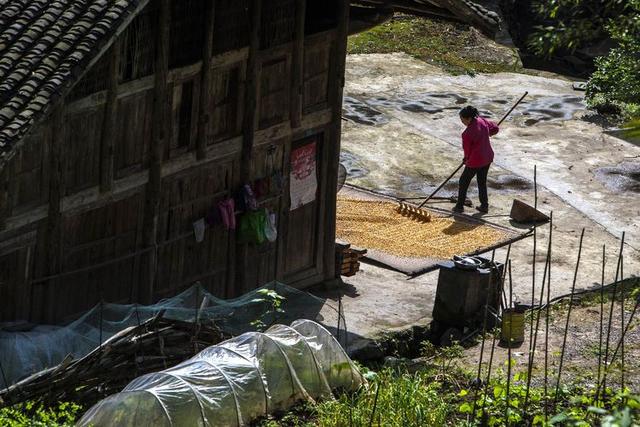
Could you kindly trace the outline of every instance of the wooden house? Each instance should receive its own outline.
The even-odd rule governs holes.
[[[347,37],[350,25],[360,29],[386,18],[395,6],[391,2],[333,0],[317,1],[295,0],[1,0],[0,5],[0,321],[64,322],[101,301],[124,303],[148,303],[170,296],[198,281],[216,295],[231,298],[275,279],[299,288],[335,278],[334,253],[336,184],[339,157],[342,95]],[[238,232],[212,220],[203,231],[203,221],[247,184],[267,183],[257,196],[257,208],[266,208],[276,217],[277,237],[273,242],[249,243],[238,239]],[[448,10],[452,16],[485,22],[463,2],[419,2],[401,1],[410,10],[439,15]],[[311,178],[291,186],[297,167],[311,171]]]

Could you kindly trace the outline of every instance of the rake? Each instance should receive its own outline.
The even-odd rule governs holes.
[[[420,221],[427,222],[431,220],[431,215],[429,211],[422,209],[425,204],[435,196],[458,172],[465,165],[463,161],[453,173],[425,199],[420,205],[416,206],[408,203],[404,201],[400,201],[399,205],[396,210],[400,214]],[[528,90],[522,96],[507,112],[497,124],[499,127],[511,113],[522,101],[528,94]]]

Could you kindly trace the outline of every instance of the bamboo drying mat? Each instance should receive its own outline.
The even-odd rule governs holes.
[[[420,274],[437,268],[439,263],[449,260],[455,255],[467,255],[483,253],[520,236],[524,237],[527,233],[522,233],[475,218],[462,215],[456,215],[444,210],[429,208],[432,218],[430,222],[421,222],[401,215],[395,210],[399,203],[396,199],[345,185],[338,195],[337,216],[337,240],[368,250],[366,257],[370,260],[412,276]]]

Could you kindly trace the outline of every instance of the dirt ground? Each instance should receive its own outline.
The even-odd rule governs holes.
[[[570,81],[559,76],[506,73],[470,76],[452,76],[433,66],[405,55],[397,54],[350,55],[347,60],[342,148],[342,160],[349,172],[348,182],[395,196],[425,196],[457,167],[462,157],[459,139],[462,128],[457,117],[458,108],[468,103],[476,104],[484,115],[496,119],[526,90],[529,94],[524,103],[503,126],[500,134],[493,141],[496,157],[489,174],[490,212],[485,219],[510,227],[520,227],[508,220],[514,197],[533,205],[535,200],[534,170],[535,164],[539,210],[554,216],[552,256],[552,297],[571,292],[581,230],[585,233],[576,290],[592,288],[600,283],[603,245],[606,245],[606,284],[614,281],[621,234],[625,230],[624,263],[625,278],[640,274],[640,191],[636,169],[640,167],[640,148],[608,134],[593,121],[583,102],[583,92],[574,91]],[[348,346],[351,351],[365,345],[368,339],[389,331],[403,330],[415,325],[427,325],[431,319],[437,281],[437,271],[411,280],[403,274],[365,263],[358,275],[345,279],[344,289],[330,292],[328,304],[337,308],[339,299],[351,337]],[[532,279],[534,267],[533,238],[513,244],[511,255],[515,300],[525,303],[537,302],[549,232],[549,224],[537,229],[535,283]],[[579,328],[569,334],[577,339],[570,352],[572,360],[579,352]],[[453,195],[457,188],[457,182],[446,185],[441,195]],[[496,259],[502,262],[507,254],[506,248],[496,251]],[[477,193],[473,182],[469,197],[477,204]],[[327,316],[335,317],[335,311],[327,310]],[[437,203],[438,207],[446,208],[452,205]]]
[[[599,299],[591,295],[586,302],[576,301],[571,313],[570,318],[561,377],[563,383],[576,382],[594,386],[597,380],[599,353],[603,359],[606,352],[606,339],[611,302],[607,300],[604,305],[602,348],[600,345],[600,308]],[[551,308],[549,319],[549,342],[545,345],[545,311],[540,317],[538,332],[534,354],[534,361],[531,384],[538,385],[544,384],[545,346],[548,348],[548,381],[555,386],[558,371],[567,316],[568,301]],[[632,325],[625,336],[624,345],[625,386],[635,391],[640,390],[640,321],[637,317],[640,313],[636,313]],[[525,341],[521,344],[511,348],[512,372],[526,372],[530,353],[530,325],[531,317],[526,318]],[[609,357],[613,355],[620,340],[622,315],[621,304],[618,300],[614,305],[610,332]],[[607,374],[607,385],[619,390],[621,382],[621,361],[622,351],[618,351],[616,357]],[[492,370],[498,369],[506,373],[506,365],[509,355],[509,349],[497,342],[494,347]],[[466,350],[462,362],[464,366],[477,368],[480,357],[481,345],[474,345]],[[485,342],[482,371],[485,378],[493,344],[492,338],[488,337]],[[635,303],[634,299],[628,298],[625,304],[625,325],[627,324]],[[534,332],[537,319],[534,315]],[[600,370],[604,373],[604,362]]]

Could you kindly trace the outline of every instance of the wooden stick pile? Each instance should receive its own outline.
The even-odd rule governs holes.
[[[351,245],[347,244],[340,244],[336,243],[336,271],[340,275],[350,277],[354,275],[359,271],[360,265],[360,260],[367,252],[367,250],[358,250],[351,248]]]
[[[0,407],[7,406],[30,400],[47,404],[63,401],[73,401],[87,408],[107,396],[120,391],[132,380],[144,374],[164,369],[177,364],[191,357],[208,346],[214,345],[228,338],[219,328],[212,324],[196,323],[167,319],[163,317],[164,312],[160,312],[157,316],[139,325],[124,330],[115,335],[83,358],[74,360],[69,356],[58,366],[39,372],[0,392]]]

